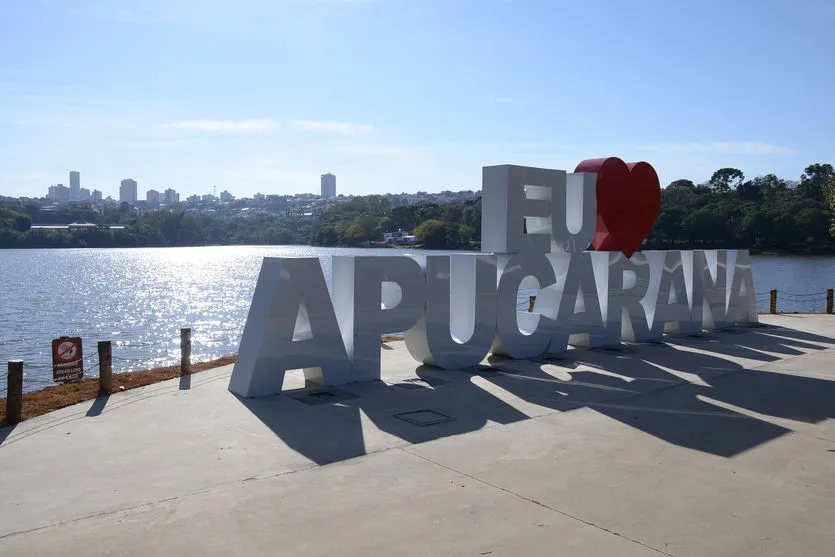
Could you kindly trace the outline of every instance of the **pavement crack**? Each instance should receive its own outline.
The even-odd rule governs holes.
[[[618,532],[566,512],[536,500],[527,497],[511,490],[487,481],[406,449],[401,446],[398,450],[455,473],[466,477],[474,481],[498,490],[550,511],[607,533],[624,539],[628,541],[668,557],[676,557],[671,554]]]

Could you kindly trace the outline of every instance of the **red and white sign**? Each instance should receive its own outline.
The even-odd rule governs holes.
[[[63,337],[52,341],[53,381],[58,382],[65,382],[77,380],[83,378],[83,362],[82,341],[80,337]]]

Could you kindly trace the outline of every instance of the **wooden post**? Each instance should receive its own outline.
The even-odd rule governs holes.
[[[98,341],[99,370],[99,396],[112,394],[113,387],[112,378],[112,350],[111,341]]]
[[[826,313],[833,314],[834,305],[835,300],[833,296],[833,289],[829,288],[831,289],[827,289],[826,306]]]
[[[529,298],[529,305],[528,312],[533,312],[533,311],[535,304],[536,296],[532,294]]]
[[[192,373],[191,362],[191,328],[181,328],[181,376],[189,375]]]
[[[777,312],[777,290],[771,290],[770,293],[770,313],[772,314],[776,314]]]
[[[23,360],[9,360],[8,365],[6,407],[5,418],[2,425],[12,425],[21,421],[22,411],[22,391],[23,369]]]

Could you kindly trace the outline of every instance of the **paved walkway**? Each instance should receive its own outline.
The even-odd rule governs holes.
[[[0,432],[0,555],[202,555],[336,555],[647,556],[832,555],[835,540],[835,320],[832,316],[762,316],[769,326],[631,347],[618,352],[575,350],[562,359],[522,362],[495,359],[476,373],[418,370],[400,342],[384,350],[385,382],[352,385],[317,393],[243,400],[227,392],[229,366],[64,409]]]

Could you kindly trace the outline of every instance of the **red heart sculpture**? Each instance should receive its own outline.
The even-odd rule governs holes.
[[[655,222],[660,205],[660,186],[657,174],[652,166],[645,162],[627,163],[616,157],[583,160],[576,168],[574,172],[588,172],[597,174],[596,186],[597,206],[597,222],[595,234],[592,244],[597,251],[621,251],[629,258],[638,250]]]

